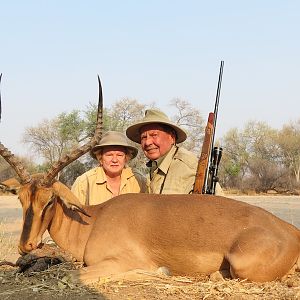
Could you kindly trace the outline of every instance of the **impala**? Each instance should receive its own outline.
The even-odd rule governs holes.
[[[0,143],[0,154],[16,171],[21,181],[21,186],[17,191],[23,210],[23,227],[19,244],[19,252],[24,255],[37,248],[46,229],[58,246],[72,253],[75,258],[85,263],[85,267],[72,273],[72,279],[76,282],[88,283],[93,282],[104,276],[117,275],[139,269],[151,272],[165,266],[173,275],[188,275],[211,274],[217,271],[227,271],[232,277],[261,282],[279,279],[298,268],[300,249],[300,232],[297,228],[260,208],[228,198],[209,195],[166,195],[144,194],[124,194],[99,205],[91,206],[83,206],[67,187],[54,178],[67,165],[91,149],[101,135],[101,124],[102,110],[99,103],[98,112],[98,121],[95,134],[91,141],[57,162],[48,172],[39,176],[31,176],[16,157]]]

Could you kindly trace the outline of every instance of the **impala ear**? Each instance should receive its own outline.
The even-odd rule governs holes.
[[[78,199],[71,191],[69,188],[60,182],[59,181],[55,181],[52,186],[55,194],[60,197],[60,198],[69,209],[73,209],[74,211],[74,208],[83,214],[89,217],[91,216],[84,211],[83,206]]]

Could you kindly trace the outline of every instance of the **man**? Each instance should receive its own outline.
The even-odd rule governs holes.
[[[140,144],[145,155],[150,161],[146,164],[150,169],[149,176],[147,182],[149,193],[160,194],[187,194],[192,192],[193,188],[198,161],[197,157],[191,152],[176,145],[186,140],[187,136],[184,130],[169,120],[169,119],[163,112],[156,110],[146,110],[144,119],[141,121],[127,128],[126,133],[127,137],[133,141]]]

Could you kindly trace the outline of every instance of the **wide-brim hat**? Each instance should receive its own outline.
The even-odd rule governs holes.
[[[143,126],[154,123],[163,124],[168,126],[175,130],[176,134],[176,143],[180,143],[186,140],[187,136],[186,132],[181,128],[171,121],[170,120],[167,116],[167,115],[162,112],[158,110],[157,110],[150,109],[145,111],[145,115],[143,119],[139,122],[135,124],[128,127],[126,131],[126,134],[129,139],[135,142],[140,144],[141,143],[140,138],[140,130]]]
[[[133,158],[137,156],[138,150],[137,148],[129,144],[129,143],[126,137],[123,133],[115,131],[107,131],[102,137],[99,143],[100,144],[95,145],[91,151],[90,150],[90,155],[94,158],[96,159],[95,152],[100,149],[107,146],[121,146],[127,148],[131,153],[131,158]]]

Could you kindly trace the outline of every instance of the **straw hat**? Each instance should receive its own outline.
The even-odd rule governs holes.
[[[146,125],[155,123],[167,125],[168,126],[175,130],[177,138],[175,142],[180,143],[186,140],[187,136],[185,131],[174,123],[170,121],[166,114],[158,110],[157,110],[150,109],[145,111],[145,117],[139,122],[133,125],[128,127],[126,131],[126,134],[129,139],[137,143],[140,143],[140,131],[142,127]]]
[[[102,137],[99,143],[100,144],[95,145],[93,149],[91,150],[90,155],[94,158],[96,159],[95,152],[100,149],[107,146],[121,146],[127,148],[132,154],[132,158],[136,157],[138,150],[137,148],[129,144],[125,134],[115,131],[107,131]]]

